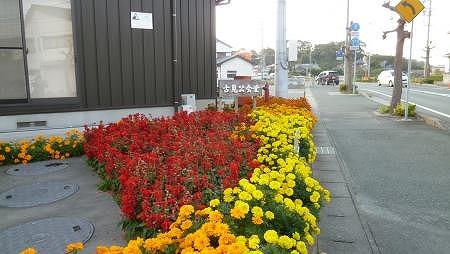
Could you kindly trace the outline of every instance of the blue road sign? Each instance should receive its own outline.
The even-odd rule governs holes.
[[[351,42],[351,46],[355,47],[359,47],[360,45],[360,40],[357,38],[352,38]]]
[[[359,23],[352,23],[351,26],[351,30],[354,31],[359,31],[360,30],[360,26]]]
[[[336,52],[336,57],[343,57],[344,55],[344,54],[343,50],[339,50],[337,51]]]

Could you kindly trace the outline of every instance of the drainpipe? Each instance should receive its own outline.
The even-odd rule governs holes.
[[[173,67],[172,74],[173,93],[174,103],[174,110],[176,114],[179,110],[179,103],[180,105],[179,98],[179,87],[177,83],[178,63],[178,36],[177,15],[177,0],[172,0],[171,12],[172,18],[172,69]]]

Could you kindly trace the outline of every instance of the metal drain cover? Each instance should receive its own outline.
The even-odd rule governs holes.
[[[65,248],[68,243],[81,242],[85,243],[90,239],[94,232],[94,226],[89,222],[83,219],[63,217],[58,217],[56,218],[51,218],[34,221],[10,228],[0,232],[0,246],[2,246],[1,253],[10,254],[16,254],[29,247],[35,248],[39,253],[56,254],[65,253]]]
[[[60,182],[46,182],[42,183],[35,183],[31,185],[21,186],[16,187],[0,194],[0,206],[15,208],[32,207],[52,203],[70,196],[78,191],[79,187],[77,184],[68,183]]]
[[[54,160],[56,161],[47,161],[30,163],[25,165],[21,164],[10,166],[6,173],[10,175],[19,176],[33,176],[46,174],[54,172],[65,169],[69,166],[68,162]]]

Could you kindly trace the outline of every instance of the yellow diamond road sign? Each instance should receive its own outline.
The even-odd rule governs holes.
[[[425,8],[423,4],[418,0],[402,0],[395,8],[397,12],[403,19],[409,23],[410,22]]]

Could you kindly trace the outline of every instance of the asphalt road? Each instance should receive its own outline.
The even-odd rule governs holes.
[[[354,195],[358,211],[364,222],[368,225],[366,233],[372,235],[377,247],[372,253],[449,253],[450,245],[450,132],[433,128],[420,121],[400,121],[393,118],[377,116],[373,112],[380,106],[362,96],[341,95],[336,87],[311,87],[311,91],[319,111],[319,123],[326,128],[347,175],[346,179]],[[428,100],[426,94],[422,95],[417,93],[416,97],[424,100],[427,106],[434,106],[444,112],[445,108],[438,108],[438,103],[445,103],[446,97],[435,95]],[[367,86],[380,91],[389,91],[389,88],[376,88]],[[443,102],[433,103],[433,99],[437,101],[440,97],[444,98]],[[359,253],[348,250],[338,253]]]
[[[409,102],[416,104],[418,109],[438,117],[450,120],[450,89],[444,87],[430,86],[412,86],[409,90]],[[370,93],[371,95],[380,97],[386,100],[390,100],[392,93],[393,88],[384,86],[379,87],[377,84],[369,84],[359,83],[359,89]],[[405,100],[406,96],[405,87],[402,95],[402,99]]]

